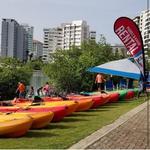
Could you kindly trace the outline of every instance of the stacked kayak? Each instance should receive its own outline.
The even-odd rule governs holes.
[[[34,129],[40,129],[45,127],[48,126],[49,123],[51,122],[54,115],[54,113],[52,112],[42,112],[38,113],[34,112],[22,112],[24,113],[20,112],[21,113],[16,112],[18,113],[13,113],[13,115],[20,116],[25,115],[23,114],[28,115],[33,119],[33,122],[31,128]]]
[[[135,96],[135,94],[136,96],[138,92],[138,88],[133,88],[135,89],[127,89],[115,91],[108,92],[108,93],[110,97],[109,98],[109,102],[117,102],[118,100],[122,101],[125,100],[129,100]],[[99,92],[81,92],[82,95],[91,96],[100,95]]]
[[[31,128],[33,120],[32,119],[32,118],[26,115],[21,116],[19,117],[3,114],[1,114],[0,117],[0,136],[2,137],[6,137],[13,138],[20,137],[26,134],[29,129]]]
[[[32,103],[33,99],[31,98],[32,99],[18,98],[16,100],[12,100],[11,103],[14,105],[22,105],[20,106],[25,105],[27,104],[27,105]],[[64,100],[60,97],[50,97],[46,96],[48,97],[42,97],[42,100],[45,102],[60,101],[62,101]]]
[[[78,106],[76,110],[77,111],[84,111],[88,110],[92,107],[93,103],[92,99],[86,99],[82,100],[76,100],[77,104],[78,102]]]
[[[47,112],[51,112],[53,113],[52,122],[58,122],[62,120],[66,115],[67,109],[65,106],[53,107],[45,107],[41,106],[43,107],[37,106],[29,106],[28,108],[22,109],[18,109],[17,112],[22,113],[38,113]],[[1,108],[0,110],[1,112]]]
[[[27,105],[29,106],[25,106],[24,109],[22,105],[22,108],[17,106],[9,107],[0,107],[0,112],[6,112],[4,113],[11,112],[15,112],[26,113],[24,112],[30,113],[34,113],[49,112],[53,112],[52,122],[57,122],[63,119],[66,115],[67,110],[66,106],[50,107],[42,105],[43,106],[37,106]]]
[[[78,101],[82,101],[87,99],[91,99],[93,103],[91,107],[91,108],[95,108],[101,106],[99,105],[103,105],[109,101],[109,95],[107,94],[102,94],[94,95],[94,94],[90,96],[76,95],[69,95],[68,98],[74,100]]]
[[[122,90],[116,91],[120,94],[119,99],[120,101],[127,100],[129,100],[133,98],[136,94],[135,95],[136,92],[135,91],[130,89],[131,90],[126,89],[124,90]]]
[[[109,100],[110,103],[117,102],[119,99],[120,94],[117,92],[113,93],[108,94],[110,95]]]
[[[64,100],[60,97],[44,97],[42,98],[45,102],[58,101],[62,101]]]
[[[63,100],[59,101],[53,102],[55,101],[49,102],[45,102],[44,105],[47,106],[53,107],[56,106],[54,107],[59,106],[67,106],[68,109],[67,110],[66,115],[69,115],[76,111],[84,111],[90,109],[93,103],[91,99],[86,99],[81,101],[75,100],[71,100],[61,101]]]
[[[0,112],[15,112],[13,111],[19,112],[17,111],[22,112],[41,112],[45,111],[43,112],[52,111],[54,114],[54,118],[53,116],[52,122],[56,122],[62,120],[65,116],[70,115],[74,112],[75,112],[78,106],[80,106],[79,102],[73,101],[53,101],[49,102],[42,102],[38,104],[40,105],[33,105],[35,104],[30,102],[22,103],[15,103],[17,104],[13,107],[0,107]],[[27,110],[24,110],[25,109]]]
[[[29,107],[34,108],[44,108],[42,109],[49,108],[57,108],[62,107],[60,108],[65,108],[65,116],[70,115],[74,112],[75,112],[78,106],[78,103],[74,101],[53,101],[51,102],[44,102],[40,104],[42,105],[36,106],[32,106],[32,105]]]
[[[96,91],[94,92],[80,92],[80,94],[85,96],[96,95],[100,94],[100,92]]]
[[[110,95],[108,94],[100,94],[98,95],[92,95],[90,96],[92,99],[94,103],[93,104],[92,108],[95,108],[105,104],[109,101],[110,97]]]
[[[106,102],[103,96],[99,95],[94,95],[96,96],[90,96],[92,99],[93,103],[92,108],[96,108],[102,105]]]
[[[69,115],[73,113],[76,109],[78,105],[77,102],[73,101],[62,101],[62,99],[58,99],[55,101],[47,101],[39,103],[39,107],[38,105],[37,108],[42,107],[42,108],[47,107],[53,107],[66,106],[66,115]],[[34,103],[29,102],[25,102],[27,103],[16,103],[16,106],[21,107],[23,107],[31,105],[31,106],[34,105]],[[36,104],[37,104],[36,102],[35,105]]]
[[[79,98],[78,100],[76,99],[72,99],[64,101],[63,102],[62,98],[57,98],[59,97],[54,98],[46,97],[46,99],[42,98],[44,99],[44,102],[40,104],[43,104],[38,107],[43,107],[47,106],[50,107],[65,106],[67,107],[67,110],[66,115],[69,115],[76,111],[84,111],[90,109],[92,107],[93,103],[92,99],[88,98],[87,100],[87,98],[82,100],[83,101],[79,101]],[[16,103],[16,106],[21,107],[27,106],[32,104],[30,103],[32,102],[28,102],[24,103]]]
[[[51,121],[54,115],[53,112],[42,112],[38,113],[32,112],[24,112],[19,111],[17,112],[14,113],[14,112],[3,114],[0,115],[1,119],[2,117],[5,118],[6,116],[6,120],[8,118],[21,118],[27,116],[31,118],[32,118],[32,124],[31,128],[34,129],[38,129],[43,128],[48,125]]]
[[[104,103],[102,104],[105,104],[109,102],[110,98],[110,94],[101,94],[104,100]]]
[[[68,95],[67,98],[73,101],[76,101],[79,105],[77,109],[77,111],[82,111],[90,109],[93,105],[94,103],[91,97],[90,96],[76,95],[78,94],[74,95]]]
[[[66,111],[66,115],[69,115],[76,111],[84,111],[90,109],[93,103],[91,99],[86,99],[81,101],[75,100],[71,100],[61,101],[63,100],[58,101],[44,102],[43,105],[37,106],[35,107],[55,107],[62,106],[66,106],[67,110]]]
[[[135,88],[131,90],[134,91],[135,96],[138,94],[139,90],[138,88]]]
[[[116,92],[120,93],[119,94],[119,100],[121,101],[125,100],[126,94],[127,94],[127,90],[120,90]]]
[[[126,95],[125,99],[128,100],[132,99],[135,95],[134,91],[128,91]]]
[[[70,101],[68,100],[66,101],[56,101],[48,102],[44,102],[44,106],[56,107],[61,106],[66,106],[66,116],[69,115],[70,115],[74,112],[75,112],[79,105],[78,102],[74,101]]]

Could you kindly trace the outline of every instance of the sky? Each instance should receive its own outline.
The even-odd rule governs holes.
[[[50,28],[59,26],[61,23],[70,22],[74,20],[86,20],[89,26],[90,26],[90,30],[93,30],[97,32],[97,38],[99,38],[101,33],[106,37],[106,41],[111,44],[120,44],[121,42],[115,34],[113,30],[114,23],[116,19],[122,16],[127,16],[125,17],[133,18],[141,13],[140,12],[147,9],[147,0],[0,0],[0,23],[3,18],[11,18],[15,19],[19,23],[26,23],[34,27],[34,39],[39,40],[43,43],[43,28]]]

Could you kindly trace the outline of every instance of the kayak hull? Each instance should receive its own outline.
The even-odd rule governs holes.
[[[0,116],[0,137],[2,137],[15,138],[20,137],[26,134],[27,132],[31,127],[33,120],[29,117],[28,116],[20,118],[10,117],[7,118],[7,115],[1,115]],[[4,120],[2,116],[6,117],[5,118]]]

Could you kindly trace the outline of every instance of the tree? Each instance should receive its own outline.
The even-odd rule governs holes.
[[[39,58],[34,60],[28,61],[26,65],[28,66],[33,70],[41,70],[44,64],[43,63],[41,59]]]
[[[104,41],[104,40],[105,39],[101,40],[97,43],[94,41],[87,41],[83,42],[81,48],[76,47],[74,46],[72,47],[68,50],[57,50],[52,56],[52,61],[44,67],[44,72],[49,76],[50,80],[58,89],[62,91],[73,92],[78,92],[82,90],[88,91],[87,90],[92,90],[92,86],[95,75],[92,74],[86,71],[90,67],[91,67],[105,63],[112,60],[117,59],[115,55],[113,54],[111,46]]]
[[[32,72],[29,67],[20,62],[19,60],[11,58],[0,58],[0,95],[4,101],[4,99],[11,99],[15,97],[15,92],[18,82],[21,81],[25,83],[25,84],[29,84],[31,75],[32,75]]]

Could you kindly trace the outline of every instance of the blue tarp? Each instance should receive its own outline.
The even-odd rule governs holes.
[[[92,67],[87,70],[90,72],[101,73],[113,75],[124,77],[135,79],[139,80],[141,75],[141,73],[139,69],[136,64],[133,64],[135,63],[130,60],[132,59],[127,58],[125,59],[118,60],[116,61],[112,61],[98,66]]]

